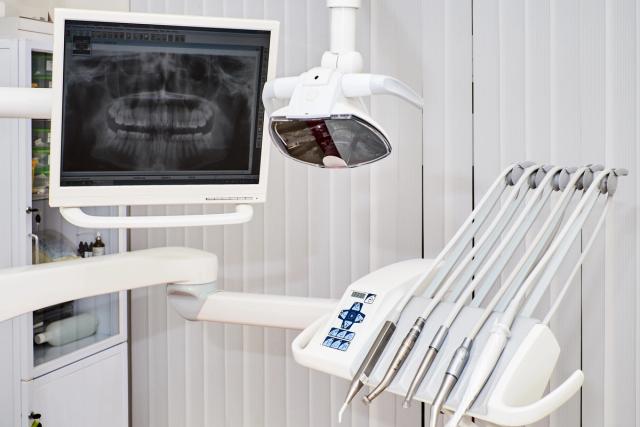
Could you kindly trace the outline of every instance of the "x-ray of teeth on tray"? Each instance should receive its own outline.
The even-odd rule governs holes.
[[[175,34],[156,27],[140,26],[129,28],[93,26],[89,31],[79,23],[80,27],[68,26],[65,39],[65,80],[63,84],[63,101],[65,105],[63,121],[63,179],[63,185],[86,184],[81,177],[90,170],[92,176],[104,175],[105,180],[130,180],[134,185],[137,172],[145,178],[145,184],[149,184],[149,173],[172,174],[171,179],[178,180],[181,173],[190,176],[201,173],[210,178],[215,173],[220,178],[227,174],[232,183],[240,175],[247,175],[238,182],[249,183],[259,166],[261,146],[252,126],[264,112],[255,94],[260,84],[261,51],[251,46],[207,45],[205,30],[194,30],[194,34]]]

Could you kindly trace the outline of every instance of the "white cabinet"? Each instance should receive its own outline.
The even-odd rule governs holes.
[[[126,426],[128,422],[127,375],[127,344],[123,343],[31,381],[22,383],[23,426],[29,426],[31,414],[39,414],[44,427],[103,427]]]
[[[127,335],[127,307],[126,292],[112,294],[72,301],[39,310],[0,324],[0,427],[31,426],[27,419],[30,410],[41,412],[45,427],[99,425],[122,427],[127,425],[127,387],[128,379],[126,349]],[[113,230],[83,230],[64,221],[59,211],[48,206],[48,163],[50,122],[43,120],[0,119],[0,268],[26,265],[39,262],[65,262],[64,259],[78,257],[78,243],[94,241],[97,232],[101,233],[108,253],[126,251],[126,233]],[[12,18],[0,19],[0,86],[48,87],[51,80],[52,24]],[[34,344],[34,335],[45,331],[48,324],[80,314],[94,316],[98,327],[88,335],[62,345]],[[116,215],[119,208],[89,208],[93,214]],[[85,415],[89,409],[95,418],[108,424],[96,424],[95,420],[88,421]],[[102,413],[115,415],[109,419]]]

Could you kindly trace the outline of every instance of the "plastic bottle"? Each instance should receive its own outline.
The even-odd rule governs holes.
[[[85,242],[85,248],[84,257],[86,258],[91,257],[93,256],[92,247],[92,243],[89,243]]]
[[[59,346],[88,337],[96,333],[98,325],[98,321],[95,315],[87,313],[83,313],[76,316],[69,317],[64,319],[52,322],[46,327],[45,332],[34,335],[34,343],[39,344],[48,343],[53,346]]]
[[[93,256],[100,256],[105,255],[105,245],[103,241],[102,242],[101,234],[98,232],[96,236],[96,240],[93,243],[92,252]]]

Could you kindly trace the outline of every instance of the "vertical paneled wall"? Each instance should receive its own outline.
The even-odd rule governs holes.
[[[637,344],[638,214],[638,104],[638,3],[632,0],[473,0],[474,139],[475,197],[481,196],[501,169],[512,162],[527,159],[565,165],[601,164],[631,169],[631,175],[621,180],[606,225],[583,268],[581,280],[577,279],[552,324],[563,350],[551,388],[581,366],[587,376],[581,394],[555,413],[548,422],[553,426],[630,426],[638,424],[637,407]],[[575,261],[581,246],[591,235],[591,223],[583,230],[582,241],[575,242],[571,259]],[[562,281],[558,280],[547,297],[547,303],[553,300]],[[558,276],[567,277],[567,267]]]
[[[220,283],[225,289],[304,296],[339,297],[347,285],[371,270],[402,259],[421,256],[421,203],[422,121],[420,111],[396,99],[388,97],[370,101],[372,116],[384,126],[395,147],[391,156],[379,164],[351,171],[322,171],[285,160],[278,152],[272,151],[267,204],[257,207],[253,221],[243,226],[131,232],[132,249],[169,245],[184,245],[208,250],[219,255]],[[134,426],[297,426],[337,426],[336,415],[346,391],[346,382],[297,366],[290,354],[290,343],[298,331],[184,322],[167,304],[164,288],[133,291],[131,308],[132,370],[132,413]],[[277,75],[296,75],[316,65],[329,44],[329,17],[325,0],[166,0],[132,0],[132,11],[276,19],[282,23]],[[384,1],[364,1],[358,16],[358,48],[365,58],[365,69],[398,76],[420,92],[422,88],[421,7],[420,0]],[[369,409],[356,401],[343,426],[419,426],[421,409],[401,410],[400,399],[383,395]],[[219,212],[225,208],[168,206],[142,209],[153,214]]]
[[[365,0],[359,13],[358,48],[364,54],[366,70],[397,76],[425,95],[423,114],[391,97],[371,101],[371,113],[386,129],[394,143],[394,155],[379,164],[349,172],[308,169],[284,159],[273,151],[267,204],[256,207],[255,220],[243,226],[184,230],[133,231],[133,249],[164,245],[185,245],[206,249],[219,255],[221,284],[227,289],[285,294],[339,297],[350,281],[395,260],[419,256],[423,244],[425,257],[435,257],[505,165],[526,159],[566,165],[597,163],[630,168],[631,176],[622,180],[604,230],[552,325],[563,350],[552,387],[580,366],[587,374],[582,394],[539,425],[564,426],[630,426],[639,423],[638,356],[640,349],[637,291],[640,252],[638,234],[640,187],[638,139],[638,61],[640,9],[634,0]],[[296,331],[185,322],[167,305],[164,289],[147,289],[132,293],[133,426],[336,426],[335,415],[346,388],[345,382],[296,366],[288,347]],[[324,0],[131,0],[133,11],[269,18],[282,22],[278,76],[297,74],[316,64],[328,44],[328,16]],[[369,410],[356,401],[346,426],[420,426],[419,411],[401,411],[396,398],[384,395]],[[221,212],[224,207],[149,207],[149,214]],[[565,267],[543,303],[542,312],[553,299],[569,270]],[[594,226],[590,223],[572,249],[574,260]]]

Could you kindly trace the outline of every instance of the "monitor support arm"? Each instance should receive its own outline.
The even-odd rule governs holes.
[[[0,118],[46,119],[50,119],[53,102],[53,89],[37,88],[7,87],[0,87]]]
[[[61,215],[69,222],[77,226],[85,228],[120,229],[143,228],[162,228],[241,224],[250,221],[253,215],[253,209],[251,205],[241,204],[236,206],[235,212],[219,214],[196,215],[120,217],[94,216],[86,213],[77,207],[70,207],[60,208]],[[0,118],[47,119],[51,118],[51,110],[53,103],[53,90],[39,88],[0,87]]]
[[[328,299],[279,296],[246,293],[224,292],[216,287],[217,273],[217,256],[201,250],[178,247],[165,247],[63,262],[5,269],[0,270],[0,322],[45,307],[72,300],[120,291],[140,288],[162,284],[167,284],[169,299],[180,314],[190,320],[200,320],[297,329],[302,329],[334,308],[336,301]]]

